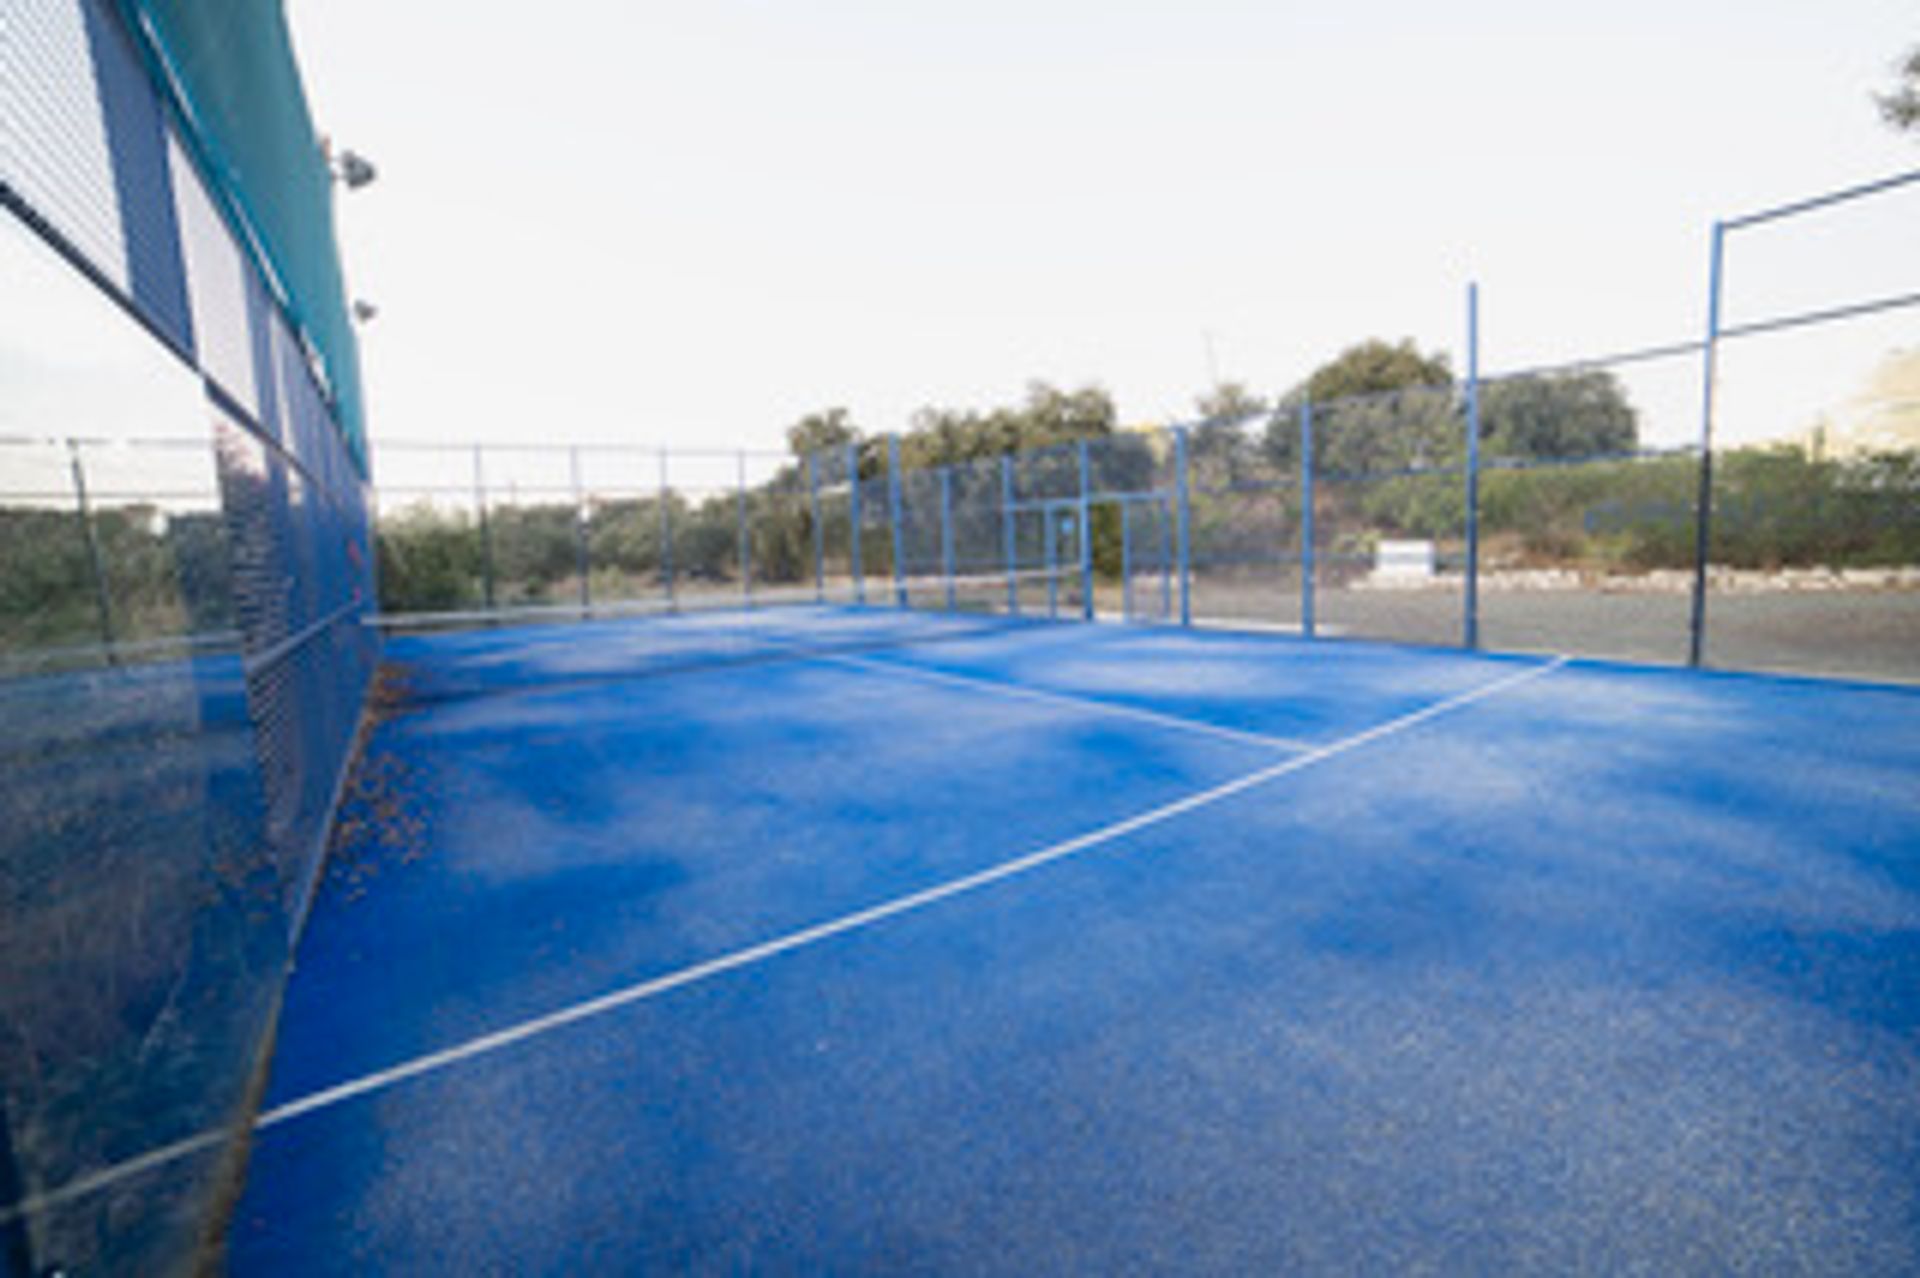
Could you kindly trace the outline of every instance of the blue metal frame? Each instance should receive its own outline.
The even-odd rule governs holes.
[[[1177,508],[1177,533],[1180,606],[1180,625],[1191,626],[1190,512],[1188,438],[1187,427],[1177,425],[1174,430]]]
[[[1465,391],[1466,467],[1466,551],[1463,634],[1464,647],[1472,650],[1479,646],[1478,571],[1479,559],[1479,468],[1480,436],[1478,296],[1476,283],[1469,283],[1467,303],[1467,373]]]
[[[1689,626],[1689,667],[1699,667],[1703,661],[1707,586],[1711,536],[1711,506],[1713,483],[1713,426],[1717,349],[1720,333],[1725,237],[1728,223],[1717,221],[1713,224],[1710,250],[1707,331],[1703,347],[1702,404],[1695,528],[1695,565]],[[1747,219],[1747,223],[1801,208],[1816,207],[1832,200],[1804,201],[1800,206]]]
[[[816,602],[824,602],[824,525],[822,520],[818,479],[818,454],[810,452],[807,457],[807,469],[813,532],[814,561],[816,585]]]
[[[1082,584],[1083,620],[1091,622],[1095,616],[1089,497],[1090,485],[1089,445],[1087,440],[1081,439],[1078,444],[1079,494],[1078,502],[1079,536],[1079,554]]]
[[[898,435],[889,435],[888,440],[889,480],[889,498],[894,586],[897,606],[905,608],[909,603],[904,573],[904,553],[902,507],[902,482]]]
[[[845,448],[849,487],[849,564],[855,603],[862,606],[866,603],[862,558],[862,508],[858,445],[849,443]]]
[[[1838,189],[1812,197],[1775,206],[1715,223],[1716,239],[1727,230],[1739,229],[1808,212],[1830,205],[1849,201],[1920,181],[1920,168],[1866,183]]]
[[[1315,596],[1316,557],[1315,538],[1315,508],[1313,434],[1313,406],[1310,398],[1304,396],[1299,407],[1300,469],[1300,538],[1301,620],[1303,636],[1310,639],[1316,635]]]
[[[1172,540],[1173,536],[1172,521],[1166,497],[1163,492],[1157,499],[1157,522],[1161,532],[1161,597],[1159,617],[1163,622],[1172,616],[1172,578],[1174,563]]]
[[[1047,571],[1048,616],[1051,621],[1058,618],[1058,570],[1057,529],[1055,525],[1055,514],[1051,504],[1043,504],[1041,508],[1044,532],[1044,565]]]
[[[1001,478],[1003,546],[1007,578],[1008,611],[1012,615],[1019,615],[1020,608],[1017,572],[1018,566],[1017,538],[1014,511],[1014,481],[1013,458],[1009,453],[1001,456]]]
[[[951,487],[951,468],[942,466],[939,470],[941,511],[941,549],[945,591],[945,606],[948,611],[954,611],[956,604],[956,597]]]

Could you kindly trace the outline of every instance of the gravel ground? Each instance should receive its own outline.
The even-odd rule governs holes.
[[[1743,589],[1709,593],[1707,611],[1706,663],[1719,668],[1920,683],[1920,591],[1875,589],[1761,590]],[[1481,643],[1490,650],[1546,652],[1659,664],[1681,664],[1687,658],[1690,599],[1686,593],[1666,590],[1483,590],[1481,594]],[[1316,594],[1316,620],[1322,634],[1448,645],[1460,642],[1463,607],[1457,584],[1420,588],[1380,589],[1322,587]],[[1193,606],[1196,621],[1298,627],[1297,580],[1263,584],[1196,582]]]

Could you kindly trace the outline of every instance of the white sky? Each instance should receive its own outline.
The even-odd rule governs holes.
[[[1483,365],[1492,369],[1698,336],[1703,320],[1707,228],[1712,218],[1916,167],[1920,148],[1881,126],[1870,99],[1920,30],[1913,0],[1256,3],[1051,0],[860,3],[292,0],[289,10],[319,127],[380,165],[380,181],[340,200],[349,289],[381,307],[363,336],[372,432],[377,439],[616,440],[695,446],[778,446],[784,427],[809,410],[844,404],[868,431],[899,429],[921,404],[983,407],[1018,397],[1027,378],[1106,385],[1129,422],[1184,416],[1209,380],[1208,333],[1219,373],[1270,391],[1292,384],[1348,343],[1376,335],[1462,352],[1466,281],[1482,284]],[[1920,190],[1857,234],[1810,234],[1773,266],[1768,241],[1737,245],[1729,303],[1757,315],[1778,298],[1809,305],[1920,288]],[[1920,342],[1920,311],[1853,335],[1873,349],[1792,378],[1793,414],[1814,411],[1891,344]],[[1674,403],[1697,403],[1695,384],[1675,369]],[[1779,371],[1793,361],[1771,354],[1747,362]]]

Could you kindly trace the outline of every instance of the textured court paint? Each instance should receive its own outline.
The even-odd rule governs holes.
[[[902,662],[889,662],[872,657],[826,656],[820,660],[857,669],[945,684],[978,694],[1061,705],[1080,711],[1127,718],[1181,731],[1279,749],[1300,750],[1308,747],[1300,740],[1244,731],[1118,703],[1104,702],[1091,697],[1050,692],[997,679],[973,677]]]
[[[642,979],[971,871],[1239,776],[1274,760],[1274,748],[1199,737],[1082,711],[1001,700],[819,664],[789,662],[450,704],[385,723],[367,747],[370,768],[393,767],[391,780],[346,816],[357,834],[334,866],[340,906],[312,922],[294,978],[270,1105]]]
[[[1081,858],[1028,877],[263,1132],[232,1244],[236,1273],[516,1270],[1057,1272],[1910,1271],[1920,1264],[1920,748],[1920,695],[1886,689],[1576,666],[1133,837],[1126,856]],[[324,1076],[361,1040],[399,1041],[462,995],[417,974],[438,950],[495,998],[575,960],[488,902],[536,900],[552,876],[579,880],[547,907],[620,916],[583,953],[693,926],[627,909],[632,865],[590,838],[656,756],[692,773],[722,764],[734,808],[791,803],[780,742],[816,733],[823,698],[881,741],[902,735],[892,713],[936,716],[924,754],[841,773],[839,852],[784,874],[777,842],[752,853],[714,834],[688,850],[686,865],[746,877],[713,908],[762,917],[841,884],[824,863],[873,862],[852,878],[900,873],[887,851],[943,836],[951,811],[922,807],[889,834],[880,768],[966,771],[1011,715],[1048,740],[1043,756],[992,759],[964,800],[1002,830],[1050,803],[1074,806],[1132,751],[1230,771],[1258,752],[1113,722],[1058,723],[1064,709],[972,696],[896,707],[901,687],[792,664],[531,696],[445,705],[406,719],[401,790],[505,786],[601,705],[610,764],[553,798],[573,833],[546,841],[510,827],[428,827],[427,852],[322,896],[313,925],[336,931],[332,949],[305,953],[288,1010],[319,1018],[372,982],[411,991],[283,1042],[282,1067]],[[887,653],[1068,693],[1194,707],[1250,668],[1267,672],[1245,695],[1294,727],[1364,717],[1371,678],[1379,723],[1425,669],[1428,702],[1513,667],[1350,646],[1203,637],[1126,657],[1104,632],[1072,645],[1043,629],[989,651]],[[347,961],[382,928],[398,930],[382,968]],[[466,922],[434,918],[438,894],[466,881]],[[1029,767],[1059,768],[1051,800],[1015,788]],[[517,954],[518,974],[487,959],[496,944]]]

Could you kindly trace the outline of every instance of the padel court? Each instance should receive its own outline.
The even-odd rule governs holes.
[[[229,1256],[237,1273],[914,1273],[1912,1272],[1920,1254],[1920,690],[1237,634],[807,606],[408,636],[388,643],[380,721],[361,756],[293,975]]]

